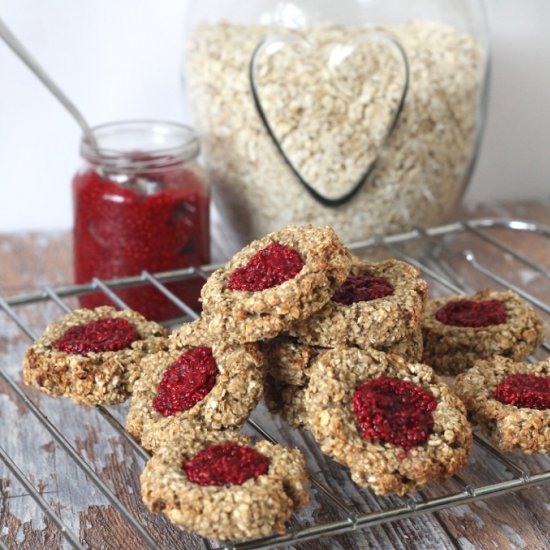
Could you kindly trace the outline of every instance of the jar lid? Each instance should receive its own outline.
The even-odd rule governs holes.
[[[198,156],[200,149],[199,139],[194,129],[189,126],[175,122],[148,120],[133,120],[112,122],[96,126],[91,129],[97,141],[99,148],[95,148],[85,137],[81,138],[80,155],[90,163],[96,164],[110,171],[136,172],[167,167],[194,159]]]

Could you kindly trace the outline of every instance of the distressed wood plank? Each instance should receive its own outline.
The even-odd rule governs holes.
[[[437,548],[520,548],[544,548],[550,537],[550,488],[539,487],[479,503],[331,538],[326,538],[296,546],[301,549],[351,549],[368,547],[406,549]],[[0,421],[11,428],[0,430],[0,442],[68,525],[91,548],[144,547],[129,526],[87,479],[5,384],[0,383]],[[28,393],[148,531],[162,548],[205,548],[202,539],[179,530],[161,517],[148,513],[139,497],[139,473],[144,464],[96,411],[79,408],[66,400],[53,399],[25,387]],[[63,284],[71,281],[71,239],[68,233],[42,234],[0,235],[0,294],[7,295],[33,291],[41,284]],[[20,485],[0,466],[0,537],[11,548],[53,548],[66,547],[54,525],[46,519]],[[322,455],[310,435],[290,429],[260,407],[254,416],[283,441],[304,450],[311,471],[357,512],[379,511],[401,503],[398,499],[376,497],[352,484],[345,469]],[[0,313],[0,365],[20,381],[20,361],[28,341],[4,313]],[[549,202],[528,204],[484,206],[469,210],[466,217],[495,216],[516,216],[548,224]],[[305,526],[344,518],[326,497],[312,489],[312,504],[295,516],[294,525]],[[462,476],[474,483],[480,484],[498,480],[508,475],[497,462],[477,450],[474,459]],[[530,290],[548,298],[548,286],[514,260],[503,258],[493,265],[510,274],[511,280],[529,285]],[[540,242],[526,247],[523,234],[510,239],[509,232],[494,230],[495,237],[508,239],[507,244],[546,266],[550,266],[550,255]],[[61,312],[55,305],[16,308],[37,333]],[[454,270],[460,264],[451,253],[465,244],[473,247],[485,263],[495,251],[483,241],[455,239],[443,253]],[[547,459],[519,457],[524,466],[535,470],[549,467]],[[458,488],[450,482],[444,486],[429,487],[427,495],[440,495]],[[468,270],[463,274],[476,286],[487,286],[487,280]],[[112,408],[117,417],[124,418],[125,406]],[[219,262],[224,250],[218,246],[213,259]],[[435,291],[444,291],[431,285]]]

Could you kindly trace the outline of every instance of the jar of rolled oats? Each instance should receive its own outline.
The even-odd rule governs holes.
[[[344,240],[352,241],[439,223],[448,215],[463,194],[475,162],[484,121],[488,68],[488,42],[481,0],[339,0],[257,1],[239,4],[220,0],[193,0],[187,18],[184,71],[188,99],[195,125],[201,136],[205,161],[210,173],[215,205],[242,243],[293,222],[332,225]]]

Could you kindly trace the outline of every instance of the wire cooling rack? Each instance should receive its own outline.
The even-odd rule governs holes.
[[[450,293],[463,294],[485,287],[512,289],[533,305],[545,319],[549,320],[548,283],[550,276],[550,228],[526,221],[506,219],[480,219],[449,224],[386,237],[376,237],[350,245],[355,253],[372,258],[395,257],[418,266],[429,283],[432,295]],[[476,433],[475,450],[499,466],[495,468],[497,478],[489,483],[473,484],[467,475],[469,466],[434,492],[418,492],[405,498],[380,499],[384,504],[380,509],[367,511],[347,498],[346,491],[317,473],[310,476],[313,500],[320,500],[331,509],[327,520],[294,518],[287,534],[220,546],[219,543],[197,538],[196,547],[238,549],[273,548],[365,529],[373,526],[472,502],[550,482],[550,457],[541,457],[542,466],[532,471],[520,457],[499,451]],[[116,292],[121,288],[138,284],[151,284],[182,310],[183,321],[195,319],[196,313],[167,289],[167,283],[191,277],[207,277],[217,266],[209,266],[156,274],[144,272],[141,276],[105,281],[95,279],[89,284],[57,287],[45,286],[33,293],[0,298],[0,306],[12,325],[28,337],[27,344],[39,335],[27,320],[29,309],[46,303],[53,305],[58,315],[71,310],[76,295],[101,291],[119,308],[126,307]],[[82,493],[101,494],[146,548],[172,548],[162,537],[148,529],[149,524],[128,503],[128,495],[116,493],[91,464],[86,453],[44,412],[40,395],[35,390],[20,386],[19,375],[1,367],[0,378],[14,395],[20,406],[26,408],[84,477],[88,486],[80,488]],[[78,532],[78,520],[47,501],[43,491],[33,476],[23,472],[24,464],[19,463],[0,446],[0,460],[57,530],[64,547],[84,548]],[[112,408],[96,407],[105,427],[114,430],[143,465],[148,456],[125,431],[121,414]],[[265,413],[261,420],[249,420],[248,429],[275,442],[273,420]],[[535,260],[523,251],[522,242],[527,235],[534,240],[548,261]],[[538,353],[538,358],[545,357],[550,351],[546,342]],[[355,488],[357,494],[366,498],[368,491]],[[127,469],[134,470],[136,462],[127,460]],[[7,548],[0,538],[0,549]]]

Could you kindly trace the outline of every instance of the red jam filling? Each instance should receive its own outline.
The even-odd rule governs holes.
[[[361,435],[367,440],[371,441],[392,443],[400,446],[407,451],[414,447],[426,442],[433,427],[434,423],[432,412],[437,406],[437,400],[428,392],[408,381],[385,376],[381,376],[374,380],[364,383],[357,387],[353,397],[354,411]]]
[[[228,288],[232,290],[251,291],[251,292],[260,291],[277,286],[288,280],[294,278],[304,266],[304,262],[298,252],[277,242],[274,242],[258,252],[251,258],[247,265],[234,271],[230,276],[228,284]]]
[[[435,316],[437,320],[446,325],[465,327],[473,327],[478,328],[505,323],[507,318],[506,311],[503,304],[498,300],[474,301],[465,299],[449,302],[436,312]]]
[[[550,409],[550,376],[539,376],[531,374],[511,374],[495,388],[494,398],[502,403],[512,405],[519,408],[527,408],[541,410]]]
[[[364,301],[368,301],[387,296],[393,294],[394,290],[386,278],[366,275],[359,275],[357,276],[349,276],[341,287],[337,289],[332,298],[333,301],[346,305],[350,305],[357,302]]]
[[[215,384],[218,374],[217,364],[209,347],[197,347],[180,355],[178,359],[167,369],[157,389],[157,394],[153,401],[153,409],[164,416],[171,416],[191,408],[208,394]]]
[[[249,479],[257,479],[260,475],[267,474],[269,467],[269,458],[252,448],[231,442],[223,444],[211,446],[200,452],[192,459],[183,462],[183,468],[188,479],[192,482],[202,486],[224,486],[241,485]]]
[[[209,262],[209,199],[203,183],[193,170],[179,166],[165,168],[154,174],[129,174],[129,181],[120,184],[103,177],[92,169],[79,173],[73,181],[75,220],[74,229],[75,279],[77,283],[85,283],[96,277],[107,279],[141,274],[144,269],[152,273],[202,265]],[[181,316],[181,310],[154,288],[149,285],[129,287],[116,292],[129,306],[149,319],[161,320]],[[166,284],[171,291],[198,311],[198,298],[203,281],[197,278]],[[91,308],[111,303],[101,292],[79,297],[81,306]]]
[[[51,345],[57,350],[72,354],[85,355],[91,352],[104,352],[121,350],[129,347],[133,341],[140,340],[140,335],[132,324],[126,320],[121,318],[102,318],[84,324],[72,326],[57,340]]]

